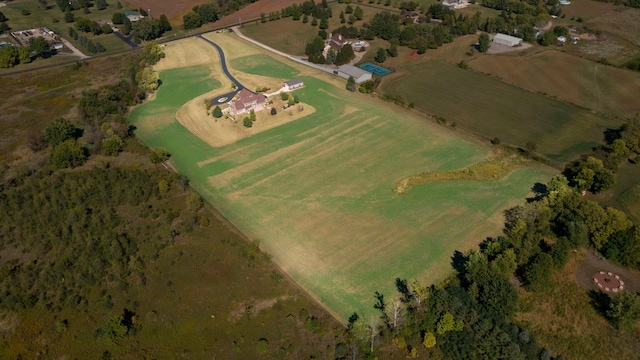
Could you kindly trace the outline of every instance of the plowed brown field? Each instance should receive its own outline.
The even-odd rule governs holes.
[[[176,1],[160,0],[128,0],[128,3],[133,7],[141,8],[145,10],[151,10],[151,15],[158,18],[161,14],[165,14],[173,26],[182,24],[182,17],[195,6],[208,2],[205,0],[180,0]],[[262,12],[267,13],[275,11],[279,11],[284,7],[288,6],[295,3],[302,3],[302,0],[260,0],[246,7],[231,15],[227,16],[212,24],[214,26],[226,26],[238,23],[239,18],[246,19],[254,19],[259,17]]]

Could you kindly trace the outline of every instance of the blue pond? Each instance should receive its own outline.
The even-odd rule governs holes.
[[[360,68],[367,71],[379,76],[383,76],[388,74],[392,72],[391,70],[381,67],[371,63],[368,62],[363,64],[359,65]]]

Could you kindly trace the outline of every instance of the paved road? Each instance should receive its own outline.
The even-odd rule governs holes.
[[[243,89],[244,89],[244,87],[228,70],[224,53],[222,49],[215,43],[208,39],[202,36],[202,34],[195,35],[203,40],[207,42],[216,48],[219,53],[221,61],[222,69],[225,74],[236,86],[236,92],[238,92]]]
[[[137,46],[136,44],[131,41],[131,37],[126,37],[118,31],[114,31],[113,34],[117,37],[119,38],[126,43],[132,48],[136,48]]]

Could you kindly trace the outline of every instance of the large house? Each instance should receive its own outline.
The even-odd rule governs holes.
[[[441,5],[450,9],[460,9],[465,7],[466,5],[463,0],[443,0]]]
[[[345,38],[340,34],[333,34],[328,43],[328,46],[336,50],[337,51],[341,49],[347,42],[346,38]]]
[[[250,112],[251,110],[258,111],[263,110],[265,106],[266,102],[266,97],[262,94],[254,93],[246,89],[242,89],[234,98],[235,99],[229,102],[229,113],[235,116],[239,114],[246,113]]]

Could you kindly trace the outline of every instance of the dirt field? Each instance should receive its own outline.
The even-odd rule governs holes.
[[[185,0],[169,1],[147,0],[128,0],[127,2],[134,8],[150,9],[153,16],[156,17],[165,14],[173,26],[181,25],[183,15],[190,11],[195,6],[205,3],[208,0]],[[255,2],[233,14],[225,17],[212,24],[213,27],[226,26],[238,23],[239,18],[250,19],[258,18],[262,12],[267,13],[274,11],[280,11],[282,8],[302,1],[296,0],[263,0]]]

